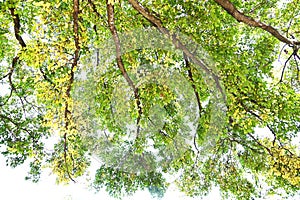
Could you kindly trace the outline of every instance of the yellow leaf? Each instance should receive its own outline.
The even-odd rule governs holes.
[[[115,1],[113,0],[108,0],[108,4],[114,5]]]

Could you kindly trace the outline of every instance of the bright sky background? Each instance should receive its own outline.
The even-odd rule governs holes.
[[[6,167],[4,156],[0,155],[0,198],[6,200],[6,199],[13,200],[27,199],[34,200],[104,200],[113,200],[113,198],[109,197],[104,190],[96,194],[94,190],[90,190],[87,185],[87,181],[79,180],[77,184],[72,183],[69,185],[57,185],[55,182],[55,176],[51,174],[49,170],[45,170],[42,175],[41,179],[39,183],[33,183],[24,179],[29,170],[28,163],[13,169],[7,166]],[[192,198],[189,198],[170,187],[165,195],[163,199],[170,200],[168,199],[183,200],[191,200]],[[128,198],[124,198],[124,200],[151,200],[151,197],[148,191],[140,191],[133,196]],[[214,188],[212,192],[202,200],[221,200],[220,194],[218,189]],[[98,163],[96,159],[92,159],[91,174],[97,169]],[[256,129],[256,134],[270,135],[264,129]],[[270,197],[266,197],[263,199],[278,200],[282,199],[278,196],[274,196]],[[295,200],[300,199],[300,198],[291,198],[291,200]],[[193,198],[196,199],[202,199],[200,198]]]
[[[54,175],[50,175],[49,171],[42,174],[41,182],[37,183],[33,183],[29,181],[25,181],[24,177],[26,176],[28,170],[28,166],[20,166],[14,169],[6,166],[4,157],[1,154],[0,159],[0,189],[0,193],[1,199],[18,200],[22,199],[39,200],[43,199],[44,200],[97,200],[101,199],[108,200],[113,200],[104,190],[96,194],[88,188],[86,184],[82,183],[79,183],[67,185],[56,185]],[[169,189],[165,195],[164,199],[177,199],[188,200],[193,198],[187,198],[182,194],[175,190]],[[126,200],[145,200],[152,199],[148,191],[144,192],[141,191],[129,198],[126,198]],[[212,193],[203,200],[213,199],[214,200],[221,200],[218,189],[214,189]]]

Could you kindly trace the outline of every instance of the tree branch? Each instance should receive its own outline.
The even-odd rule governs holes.
[[[68,130],[70,129],[70,125],[69,121],[70,119],[69,115],[71,115],[71,111],[69,109],[68,99],[72,96],[70,94],[74,80],[74,70],[76,66],[77,68],[79,57],[79,53],[80,49],[79,42],[79,36],[78,32],[79,28],[78,22],[79,8],[79,0],[73,0],[73,23],[74,39],[75,47],[74,56],[70,71],[70,77],[67,88],[66,93],[67,98],[65,106],[64,114],[65,122],[65,132],[63,137],[64,141],[64,158],[66,169],[69,179],[73,181],[73,182],[77,182],[72,178],[72,176],[69,170],[69,166],[67,162],[67,158],[68,150],[67,146],[68,146],[67,138]]]
[[[244,108],[246,112],[250,114],[256,118],[262,123],[264,123],[264,121],[259,115],[254,112],[249,108],[240,100],[238,100],[238,104],[239,102],[243,108]],[[276,133],[269,124],[266,124],[266,126],[273,135],[274,137],[273,141],[273,145],[274,145],[276,140],[280,141],[277,139],[277,135]],[[236,94],[234,93],[232,93],[235,98],[238,98]],[[250,102],[254,102],[256,101],[252,101]]]
[[[186,67],[187,67],[188,74],[190,81],[191,81],[195,96],[196,96],[197,104],[198,104],[199,114],[201,117],[202,109],[203,109],[200,101],[200,97],[198,92],[194,81],[192,72],[190,64],[186,55],[186,54],[183,53],[184,58]]]
[[[135,10],[136,10],[141,14],[151,23],[162,33],[166,35],[171,39],[174,46],[178,49],[179,49],[189,58],[196,64],[202,68],[208,75],[211,75],[215,82],[217,87],[220,91],[223,97],[224,101],[226,100],[226,96],[222,88],[220,83],[219,78],[212,70],[208,68],[204,62],[196,57],[194,53],[193,53],[178,39],[176,35],[171,33],[169,30],[164,27],[160,19],[155,16],[151,13],[136,0],[128,0]]]
[[[19,15],[15,13],[15,8],[9,8],[11,14],[13,18],[14,24],[14,28],[15,36],[22,48],[25,48],[26,46],[26,45],[23,39],[20,35],[20,20]]]
[[[238,10],[236,8],[229,0],[215,0],[216,4],[217,3],[224,9],[233,17],[239,22],[242,22],[250,26],[254,27],[258,27],[268,32],[282,42],[283,42],[290,45],[300,45],[300,41],[293,41],[285,37],[281,34],[273,27],[265,24],[259,21],[257,21],[250,17],[245,15]]]
[[[104,20],[104,18],[98,11],[96,6],[92,0],[88,0],[88,3],[91,7],[93,11],[97,16],[99,18],[103,20]]]
[[[139,122],[140,122],[142,111],[141,103],[138,89],[133,82],[129,76],[124,66],[123,59],[122,61],[121,46],[120,41],[117,30],[116,29],[114,19],[114,6],[110,4],[107,1],[107,6],[108,24],[113,37],[114,43],[115,41],[116,55],[116,59],[118,67],[120,70],[123,76],[124,77],[128,84],[132,89],[134,93],[134,98],[135,98],[138,109],[138,115],[136,124],[137,124],[137,137],[139,136],[140,128]]]
[[[273,156],[273,154],[271,150],[267,147],[259,142],[257,138],[256,138],[250,133],[246,134],[248,135],[259,145],[263,148],[266,149],[269,154],[269,155]]]
[[[192,72],[190,64],[188,60],[188,58],[184,52],[183,55],[186,67],[187,67],[188,74],[190,81],[191,81],[195,96],[196,96],[197,103],[199,111],[199,117],[201,117],[202,111],[203,109],[200,100],[199,94],[198,92],[194,81]],[[197,135],[198,135],[197,131],[196,131],[193,137],[193,143],[195,148],[197,152],[196,161],[194,164],[195,165],[198,159],[199,154],[200,152],[197,143]]]
[[[19,59],[18,55],[17,57],[16,55],[13,59],[12,64],[10,70],[7,75],[4,76],[7,77],[8,75],[8,81],[11,88],[10,91],[10,93],[5,101],[1,104],[0,105],[0,106],[4,106],[9,100],[12,96],[13,92],[17,91],[16,90],[16,89],[13,83],[12,78],[13,73],[16,65]]]
[[[292,53],[285,62],[284,65],[281,75],[281,77],[279,81],[280,84],[283,80],[285,70],[287,66],[287,64],[292,57],[293,55]]]
[[[59,93],[59,91],[56,87],[55,89],[55,83],[47,76],[45,72],[42,68],[41,66],[39,69],[39,70],[41,73],[43,77],[47,82],[51,84],[54,90]]]
[[[11,15],[13,19],[14,29],[15,37],[23,49],[24,48],[26,47],[26,45],[23,39],[20,34],[20,28],[21,28],[19,15],[15,13],[15,8],[9,8]],[[9,73],[4,76],[0,79],[1,80],[4,78],[8,77],[9,84],[11,88],[10,94],[4,103],[0,105],[1,106],[5,105],[9,100],[12,96],[13,92],[17,90],[16,89],[13,83],[12,79],[13,73],[17,64],[19,60],[19,56],[17,55],[13,58],[11,67]]]

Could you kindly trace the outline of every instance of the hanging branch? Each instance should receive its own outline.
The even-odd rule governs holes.
[[[121,49],[120,39],[119,38],[118,33],[115,26],[114,17],[114,6],[111,4],[107,2],[107,6],[108,24],[115,43],[116,53],[116,60],[118,67],[122,73],[123,76],[127,82],[129,86],[130,86],[134,93],[134,98],[135,98],[138,109],[138,115],[136,123],[137,125],[137,133],[136,138],[138,138],[140,130],[140,125],[139,125],[142,113],[142,110],[140,98],[139,94],[138,87],[136,87],[131,79],[128,74],[124,66],[122,58]]]
[[[268,124],[266,124],[266,126],[270,132],[271,132],[274,137],[272,143],[274,147],[276,141],[280,144],[281,148],[285,149],[287,151],[292,155],[296,155],[289,150],[290,149],[285,148],[283,143],[277,138],[277,135],[274,129]],[[264,121],[260,115],[255,113],[255,112],[246,106],[242,101],[238,101],[245,110],[246,112],[250,114],[256,118],[262,123],[264,123]],[[252,139],[255,139],[258,144],[263,147],[270,153],[270,149],[265,146],[262,144],[258,142],[256,138],[250,134],[249,134]],[[230,124],[234,121],[232,120],[234,119],[230,118]],[[237,97],[237,95],[233,93],[231,94],[233,94],[236,99]],[[272,155],[271,153],[270,155]],[[298,157],[300,157],[299,155]]]
[[[229,0],[215,0],[216,4],[217,3],[224,9],[233,17],[239,22],[242,22],[250,26],[254,27],[258,27],[268,32],[282,42],[283,42],[290,45],[300,45],[300,42],[298,41],[293,41],[285,37],[281,34],[273,27],[265,24],[259,21],[257,21],[250,17],[245,15],[238,10],[237,9]]]
[[[21,28],[19,15],[15,13],[15,8],[9,8],[11,16],[12,16],[13,20],[14,30],[14,34],[16,39],[19,43],[21,47],[22,48],[26,48],[26,44],[20,34],[20,28]],[[13,73],[19,60],[19,56],[17,55],[13,58],[11,67],[9,72],[0,79],[1,80],[7,77],[8,77],[9,84],[11,88],[10,93],[8,97],[3,104],[0,105],[1,106],[5,105],[9,100],[12,96],[13,92],[16,92],[16,89],[13,83],[12,77],[13,75]]]
[[[219,78],[212,70],[208,68],[204,62],[196,57],[196,55],[189,50],[181,41],[182,40],[178,39],[176,35],[171,33],[169,30],[164,27],[161,20],[151,13],[139,2],[135,0],[128,0],[135,10],[139,12],[142,15],[151,23],[162,33],[166,35],[171,39],[174,46],[178,49],[179,49],[189,58],[196,64],[202,68],[208,75],[211,75],[215,82],[217,87],[221,93],[224,101],[226,101],[226,96],[222,88],[220,83]]]
[[[299,70],[300,72],[299,65],[297,59],[300,60],[300,56],[299,58],[298,54],[294,54],[294,59],[296,63],[297,73],[297,80],[299,80]]]
[[[70,93],[73,85],[74,79],[74,74],[75,68],[78,64],[80,47],[79,42],[79,36],[78,31],[79,27],[78,23],[79,7],[79,0],[73,0],[73,24],[74,38],[75,48],[73,61],[70,70],[70,78],[68,84],[68,86],[66,92],[66,98],[67,96],[64,113],[65,125],[65,132],[63,137],[64,141],[64,159],[65,163],[66,171],[70,180],[74,182],[76,182],[72,177],[72,176],[69,170],[69,166],[67,162],[68,146],[67,135],[70,128],[70,119],[69,115],[71,115],[71,111],[69,110],[69,106],[68,99],[72,98]],[[72,160],[72,155],[70,155],[70,156]]]
[[[283,69],[281,73],[281,77],[279,83],[283,81],[283,78],[284,74],[287,64],[292,57],[293,55],[292,53],[285,62],[284,65]]]
[[[299,74],[299,68],[297,60],[298,58],[300,61],[300,57],[298,55],[298,51],[300,47],[300,46],[293,46],[293,52],[288,58],[285,62],[281,75],[281,77],[279,82],[280,84],[283,80],[284,73],[287,66],[287,64],[290,60],[293,57],[296,63],[296,66]]]
[[[190,81],[191,81],[194,92],[196,98],[199,111],[199,116],[200,118],[203,110],[200,100],[200,97],[195,84],[191,68],[190,64],[188,60],[188,58],[184,52],[183,54],[184,58],[186,67],[187,67],[188,74]],[[196,131],[193,137],[193,143],[195,148],[197,152],[197,153],[196,162],[197,160],[200,152],[199,150],[196,139],[197,139],[197,131]]]
[[[197,103],[199,111],[199,112],[200,117],[203,110],[200,100],[200,97],[196,87],[192,72],[190,64],[188,60],[188,56],[187,58],[186,54],[183,53],[185,64],[187,68],[188,74],[190,81],[191,81],[195,96],[196,96]]]

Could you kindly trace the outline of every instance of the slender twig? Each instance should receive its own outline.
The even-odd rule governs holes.
[[[294,54],[293,57],[296,65],[297,73],[297,81],[299,77],[299,67],[296,54]]]
[[[22,128],[22,123],[24,122],[19,122],[13,121],[15,120],[10,117],[6,115],[4,115],[0,113],[0,118],[3,118],[1,119],[6,120],[12,123],[17,129],[25,131],[30,136],[33,138],[34,138],[33,133],[32,131],[23,127]],[[16,140],[19,140],[16,136],[12,130],[12,134]]]
[[[293,56],[297,58],[294,58],[296,63],[297,71],[297,80],[299,80],[299,72],[300,70],[297,59],[300,60],[300,56],[299,58],[298,54],[296,54]]]
[[[26,111],[24,102],[22,98],[20,98],[22,97],[18,95],[18,97],[20,101],[22,106],[22,110],[24,115],[24,118],[26,118]]]
[[[284,65],[281,75],[281,77],[279,82],[280,84],[283,80],[284,73],[287,66],[287,64],[292,57],[293,55],[292,53],[285,62]]]
[[[257,139],[250,133],[246,134],[249,135],[256,143],[262,147],[267,150],[270,155],[273,156],[273,154],[271,150],[267,147],[259,142],[258,139]]]
[[[284,49],[288,44],[284,44],[280,51],[278,58],[278,60],[281,64],[280,57],[281,59],[281,55]]]
[[[6,74],[0,78],[0,80],[2,80],[9,76],[9,73]]]
[[[7,98],[0,106],[2,106],[6,105],[6,104],[12,96],[13,92],[16,92],[16,89],[13,83],[12,77],[13,75],[13,73],[19,59],[18,55],[17,57],[16,55],[13,59],[12,64],[10,70],[8,74],[8,80],[10,87],[10,93]]]
[[[265,2],[261,2],[259,3],[254,7],[250,10],[250,13],[254,13],[254,11],[262,6],[262,4],[266,3]]]
[[[200,117],[203,109],[200,101],[200,97],[196,87],[195,82],[193,76],[191,67],[187,57],[186,54],[183,53],[184,58],[186,67],[187,67],[188,74],[190,81],[191,81],[195,96],[196,96],[197,103],[198,105],[199,113]]]
[[[286,37],[290,36],[289,35],[289,33],[288,33],[293,21],[293,18],[291,18],[288,25],[286,32]],[[293,13],[293,15],[295,11],[294,9]]]
[[[109,141],[109,139],[108,135],[105,130],[103,132],[105,136],[107,141]]]
[[[97,17],[101,19],[106,23],[106,21],[105,21],[103,16],[99,13],[96,6],[92,0],[88,0],[88,4],[91,6],[92,10],[96,15]],[[106,26],[108,26],[107,23]]]
[[[41,73],[44,79],[51,84],[53,88],[56,92],[60,92],[55,86],[55,84],[46,74],[40,66],[39,70]]]
[[[252,147],[247,144],[247,141],[241,140],[237,140],[237,135],[234,136],[236,137],[227,138],[230,142],[234,142],[239,144],[245,147],[246,147],[252,151],[260,153],[262,153],[260,150],[262,149],[256,149]]]
[[[27,101],[27,96],[24,96],[24,100],[27,104],[31,106],[31,108],[33,108],[36,113],[39,113],[38,109],[39,110],[43,108],[41,107],[40,107],[36,104],[31,103],[28,99]]]

